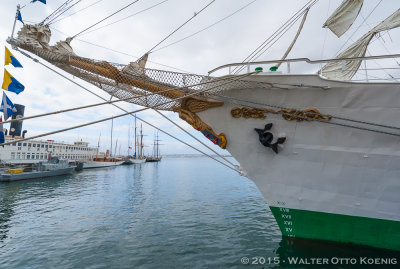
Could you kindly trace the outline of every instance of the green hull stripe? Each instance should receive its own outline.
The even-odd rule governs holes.
[[[400,221],[395,221],[387,220],[363,217],[336,214],[310,211],[293,209],[281,207],[270,207],[283,235],[291,237],[296,237],[310,239],[315,239],[357,244],[400,251]]]

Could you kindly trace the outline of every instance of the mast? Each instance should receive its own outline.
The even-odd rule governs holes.
[[[134,138],[135,144],[134,148],[135,146],[134,153],[136,159],[137,157],[137,141],[136,134],[137,130],[136,121],[136,113],[135,115],[135,129]]]
[[[117,156],[117,148],[118,142],[118,138],[117,138],[114,152],[114,156]]]
[[[99,145],[101,136],[101,132],[100,131],[98,142],[97,150],[96,154],[96,158],[98,158],[99,149]]]
[[[130,142],[130,124],[128,124],[128,143],[127,156],[129,156]]]
[[[143,155],[142,157],[143,149],[143,138],[142,127],[142,123],[141,123],[140,138],[141,139],[140,144],[140,156],[142,159]]]
[[[11,38],[14,38],[13,34],[14,36],[14,34],[16,22],[18,18],[18,14],[20,10],[20,6],[18,3],[17,8],[15,18],[13,25],[12,31]]]
[[[110,149],[110,157],[112,157],[112,153],[113,141],[113,120],[112,118],[111,131],[111,140],[110,144],[111,142]]]

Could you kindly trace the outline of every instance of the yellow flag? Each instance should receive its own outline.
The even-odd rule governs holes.
[[[5,49],[5,65],[11,64],[15,67],[22,67],[22,65],[21,64],[9,50],[6,46]]]

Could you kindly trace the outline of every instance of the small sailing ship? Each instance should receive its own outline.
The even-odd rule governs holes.
[[[140,164],[146,162],[146,157],[143,156],[143,146],[144,148],[143,141],[143,137],[142,126],[141,124],[140,135],[137,135],[136,116],[135,118],[135,122],[134,141],[134,152],[133,156],[129,156],[129,153],[127,158],[125,158],[125,164]],[[140,143],[139,141],[140,138]]]
[[[160,153],[159,146],[160,145],[159,142],[160,141],[159,139],[158,132],[157,135],[154,136],[153,149],[153,155],[149,156],[146,157],[146,162],[157,162],[161,161],[162,157]]]

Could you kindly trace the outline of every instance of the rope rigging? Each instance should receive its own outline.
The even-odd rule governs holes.
[[[54,19],[58,18],[60,13],[64,11],[67,7],[69,10],[68,5],[70,5],[74,0],[67,0],[55,10],[41,22],[40,21],[39,25],[45,25],[46,22]],[[76,1],[80,1],[82,0],[78,0]]]
[[[61,16],[63,14],[69,10],[73,7],[81,2],[83,0],[78,0],[77,2],[71,5],[67,8],[66,8],[55,17],[48,21],[47,25],[49,25],[53,23],[54,21],[55,20]]]
[[[228,15],[214,23],[194,33],[176,41],[168,44],[163,47],[159,48],[160,49],[153,50],[153,53],[158,51],[164,49],[181,42],[204,31],[212,27],[229,18],[248,7],[249,6],[257,1],[258,0],[253,0],[253,1],[243,6],[232,13]]]
[[[17,141],[8,142],[0,145],[5,145],[16,142],[20,141],[24,141],[50,135],[67,131],[106,121],[112,119],[122,117],[128,115],[132,115],[135,113],[149,109],[153,109],[172,122],[171,120],[161,113],[156,110],[156,107],[164,105],[162,103],[158,104],[141,109],[129,112],[122,108],[116,105],[112,102],[108,101],[108,102],[102,104],[111,104],[116,107],[124,111],[126,113],[119,115],[100,120],[67,128],[60,130],[47,133],[28,138],[21,139]],[[229,168],[240,173],[242,173],[238,167],[214,150],[209,147],[189,133],[186,131],[184,131],[201,143],[211,150],[221,158],[233,166],[230,166],[226,164],[206,153],[198,149],[174,136],[151,124],[137,117],[140,120],[158,130],[164,133],[201,153],[211,158]],[[200,95],[217,87],[234,82],[243,78],[254,74],[259,72],[255,72],[233,77],[229,77],[221,78],[220,81],[224,80],[228,82],[212,87],[192,93],[186,94],[182,96],[172,100],[166,102],[164,103],[174,102],[178,99],[182,99],[189,96]],[[62,74],[50,67],[42,63],[38,60],[32,57],[28,54],[18,49],[16,49],[20,52],[25,56],[72,82],[87,91],[106,101],[106,99],[102,97],[76,82]],[[203,84],[211,83],[210,81],[198,83]],[[173,124],[177,125],[180,129],[184,129],[175,123]],[[86,107],[90,107],[95,105],[84,106]],[[47,114],[53,114],[52,112]]]
[[[112,25],[130,18],[135,16],[146,11],[156,7],[157,6],[162,4],[168,1],[169,0],[164,0],[147,8],[139,11],[133,14],[118,20],[105,25],[94,29],[90,31],[86,31],[88,32],[81,34],[84,35],[85,35],[96,31]]]
[[[215,96],[225,101],[246,106],[249,106],[251,103],[250,107],[255,108],[265,107],[278,109],[285,110],[293,110],[298,111],[298,109],[290,108],[285,107],[276,105],[269,104],[250,101],[232,97],[226,96],[220,94],[216,94]],[[379,133],[394,136],[400,137],[400,134],[379,130],[378,130],[357,126],[329,121],[324,121],[317,118],[312,118],[312,119],[300,116],[301,115],[296,115],[296,117],[305,120],[310,120],[339,126],[357,129],[367,131]],[[310,112],[306,112],[318,116],[328,117],[328,116],[334,119],[362,124],[391,129],[400,130],[400,127],[379,124],[340,117],[338,116],[334,116],[325,114]],[[273,113],[292,116],[290,113],[282,112],[277,111]],[[255,104],[258,107],[254,107]]]
[[[53,24],[63,20],[74,15],[91,7],[103,1],[104,0],[97,0],[97,1],[93,3],[88,6],[77,11],[62,18],[58,20],[52,22],[51,24]],[[50,25],[49,23],[48,25]]]
[[[90,26],[86,28],[80,32],[71,37],[73,39],[83,33],[97,25],[113,16],[124,10],[134,4],[138,2],[140,0],[135,0],[130,3],[122,8],[118,10],[106,17]]]
[[[310,0],[293,15],[270,36],[243,60],[242,63],[251,62],[258,58],[263,54],[274,44],[298,21],[304,14],[308,8],[310,8],[319,1],[317,0]],[[240,72],[245,67],[237,67],[232,70],[235,74]],[[271,45],[268,47],[266,46]]]
[[[199,14],[216,1],[217,0],[213,0],[209,3],[198,12],[195,12],[194,15],[177,28],[164,38],[144,54],[149,54],[157,47],[162,43],[176,32],[193,19]]]
[[[124,52],[123,52],[113,49],[97,44],[90,42],[77,38],[76,40],[81,42],[84,43],[107,50],[123,55],[129,56],[134,58],[139,59],[140,57]],[[191,73],[191,72],[167,65],[156,62],[149,60],[147,61],[161,66],[166,67],[179,71],[187,73]],[[51,29],[56,31],[63,35],[68,37],[69,35],[53,27],[50,27]]]

